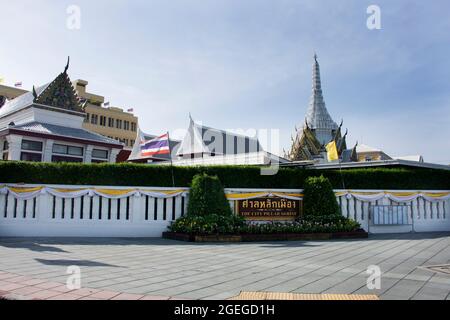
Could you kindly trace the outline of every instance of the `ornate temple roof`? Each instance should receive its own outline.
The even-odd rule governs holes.
[[[317,139],[314,134],[311,130],[307,123],[303,127],[301,131],[296,129],[297,130],[295,138],[292,138],[292,148],[288,153],[284,152],[284,157],[292,161],[297,161],[312,160],[320,156],[323,148],[321,144]]]
[[[0,117],[2,117],[16,112],[26,108],[34,104],[43,105],[68,111],[83,113],[83,111],[78,97],[67,73],[69,65],[69,60],[64,70],[64,71],[57,76],[53,81],[37,88],[33,87],[33,92],[28,92],[14,99],[7,102],[0,110]]]
[[[307,111],[306,118],[307,122],[311,129],[327,129],[336,130],[338,127],[331,117],[326,107],[323,96],[321,84],[320,67],[317,59],[317,55],[315,53],[314,58],[313,68],[312,85],[312,95],[310,101],[309,107]]]
[[[339,127],[331,117],[326,108],[321,87],[320,68],[316,55],[314,55],[312,82],[312,94],[305,121],[300,130],[296,128],[295,138],[292,138],[292,145],[291,150],[284,155],[292,161],[299,161],[312,160],[322,158],[325,151],[325,145],[334,140],[336,144],[338,154],[341,158],[347,147],[346,139],[348,131],[342,136],[342,121]],[[350,158],[351,153],[347,153],[346,158]]]

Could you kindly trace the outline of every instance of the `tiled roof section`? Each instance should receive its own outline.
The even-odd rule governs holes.
[[[181,143],[177,153],[178,156],[185,155],[203,153],[218,154],[240,154],[264,151],[257,138],[246,136],[223,130],[213,128],[197,123],[191,118],[190,121],[190,125],[185,137]]]
[[[44,134],[54,135],[67,137],[77,139],[88,140],[103,143],[116,145],[120,146],[121,144],[117,141],[101,135],[96,133],[91,132],[84,129],[78,128],[73,128],[67,127],[44,123],[38,122],[32,122],[28,123],[9,127],[11,129],[15,129],[27,131]]]
[[[240,154],[249,152],[253,152],[264,151],[258,139],[254,137],[245,136],[232,132],[200,125],[196,123],[196,128],[203,138],[203,142],[208,151],[212,153],[227,154]],[[222,140],[222,144],[217,144]]]
[[[13,112],[18,111],[27,107],[33,104],[34,102],[34,97],[33,92],[28,92],[24,94],[23,94],[16,98],[7,102],[0,110],[0,118],[9,114]],[[38,96],[42,94],[48,87],[51,84],[49,83],[35,89]]]

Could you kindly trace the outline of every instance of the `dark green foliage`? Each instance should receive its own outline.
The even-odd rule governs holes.
[[[311,177],[307,178],[305,182],[303,204],[304,202],[304,210],[305,216],[317,216],[340,215],[340,210],[333,188],[329,180],[323,176],[318,177]]]
[[[188,212],[188,216],[206,216],[210,215],[227,216],[231,216],[232,212],[228,200],[227,200],[221,183],[217,176],[210,176],[204,173],[195,176],[192,181],[191,188],[189,193]]]
[[[211,215],[209,216],[189,216],[181,218],[176,221],[169,227],[169,231],[174,232],[201,235],[226,234],[279,234],[324,233],[347,232],[351,232],[359,230],[361,226],[355,221],[342,217],[331,222],[303,220],[282,223],[280,222],[261,224],[245,222],[239,217],[235,216],[221,217],[217,215]]]
[[[343,178],[347,189],[361,189],[446,190],[450,189],[450,171],[445,170],[402,168],[397,167],[383,168],[367,168],[342,170],[342,177],[338,170],[316,170],[296,168],[281,168],[276,176],[264,176],[260,174],[260,168],[255,166],[212,166],[208,167],[174,167],[175,182],[178,187],[188,187],[196,174],[203,173],[218,176],[224,187],[247,188],[283,188],[302,189],[306,178],[312,176],[318,176],[322,175],[329,179],[334,189],[342,189],[342,179]],[[102,164],[40,163],[5,161],[0,161],[0,183],[66,184],[83,185],[138,186],[172,187],[171,170],[169,166],[156,166],[141,164]]]
[[[244,225],[244,219],[241,217],[233,215],[223,216],[215,214],[210,215],[202,216],[193,216],[191,215],[177,219],[168,229],[173,232],[193,234],[230,234],[235,232],[236,228],[240,227]]]
[[[303,217],[303,221],[304,220],[315,223],[333,224],[336,223],[344,223],[349,219],[340,214],[334,214],[336,215],[317,216],[311,215],[307,215]]]

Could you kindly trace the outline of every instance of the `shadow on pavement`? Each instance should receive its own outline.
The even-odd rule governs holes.
[[[57,247],[46,245],[40,244],[33,240],[28,240],[16,242],[7,242],[9,241],[4,242],[3,239],[0,239],[0,247],[3,247],[17,249],[27,249],[31,251],[38,252],[51,252],[68,253],[68,251],[62,249]]]
[[[34,259],[38,262],[46,265],[55,266],[73,266],[94,267],[110,267],[123,268],[120,266],[118,266],[99,262],[87,260],[56,260],[38,259]]]

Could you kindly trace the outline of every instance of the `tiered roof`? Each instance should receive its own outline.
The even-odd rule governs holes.
[[[336,130],[338,127],[331,117],[327,109],[324,101],[322,89],[321,85],[320,68],[317,58],[316,53],[314,56],[313,70],[312,81],[312,93],[308,110],[307,109],[306,120],[311,129],[325,129]]]
[[[69,111],[83,113],[82,106],[68,75],[67,72],[69,65],[69,60],[64,70],[64,71],[57,76],[53,81],[37,88],[33,87],[32,92],[28,92],[6,103],[0,110],[0,117],[6,116],[26,108],[32,105],[39,105],[51,107]]]

